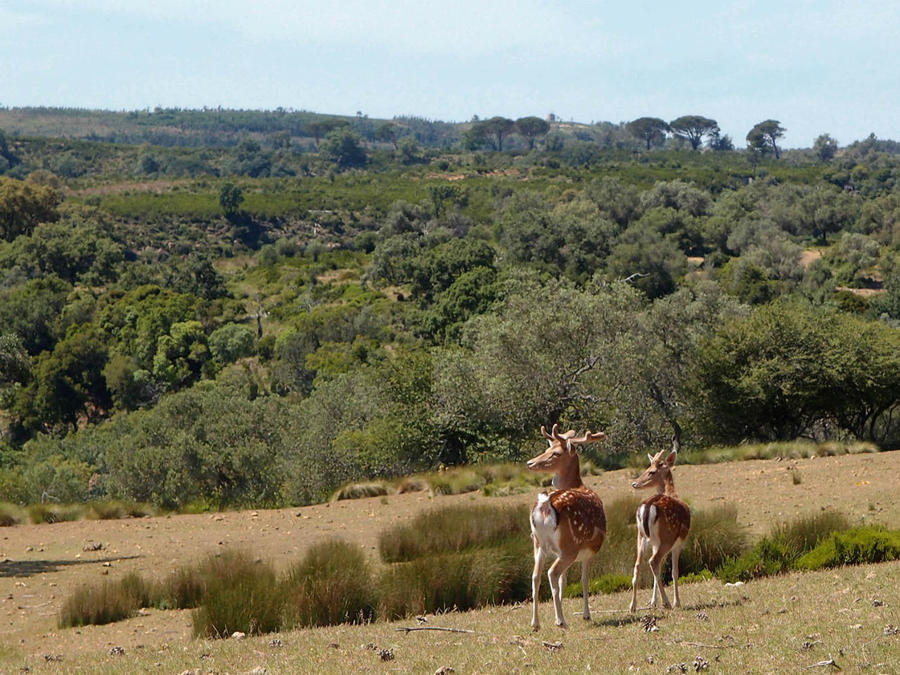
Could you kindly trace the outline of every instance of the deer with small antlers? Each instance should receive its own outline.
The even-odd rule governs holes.
[[[605,433],[587,433],[577,438],[573,429],[561,435],[555,423],[550,434],[542,425],[541,434],[550,442],[547,450],[526,463],[532,471],[554,473],[553,485],[556,489],[549,494],[540,493],[531,513],[531,529],[534,546],[534,567],[532,579],[533,600],[532,629],[539,630],[538,601],[544,557],[550,553],[557,558],[547,571],[554,605],[556,625],[565,628],[567,624],[563,615],[562,600],[565,573],[576,560],[581,562],[583,598],[583,619],[590,620],[588,600],[588,576],[590,564],[604,542],[606,531],[606,518],[601,498],[582,483],[577,447],[584,444],[597,442],[605,438]]]
[[[658,590],[665,608],[672,608],[660,578],[662,563],[671,550],[674,606],[680,607],[678,586],[679,566],[679,556],[690,528],[691,514],[688,506],[676,494],[672,472],[680,445],[680,429],[676,422],[672,449],[668,457],[663,458],[664,449],[654,456],[648,455],[651,464],[631,485],[636,489],[654,487],[658,493],[643,501],[636,511],[637,529],[637,553],[632,582],[632,597],[629,611],[634,612],[636,608],[637,585],[639,570],[646,547],[650,546],[652,550],[648,563],[654,578],[650,607],[655,607]]]

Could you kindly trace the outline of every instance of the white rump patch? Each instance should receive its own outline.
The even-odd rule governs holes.
[[[545,493],[540,493],[531,514],[531,528],[534,535],[541,548],[546,552],[559,555],[559,538],[557,513],[549,502],[549,496]]]

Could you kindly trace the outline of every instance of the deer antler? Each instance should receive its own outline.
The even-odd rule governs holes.
[[[545,426],[542,425],[540,428],[541,434],[548,440],[553,440],[554,438],[552,435],[547,432]]]
[[[593,433],[587,430],[584,435],[580,437],[574,437],[569,440],[573,444],[584,444],[597,442],[606,438],[606,434],[603,432],[599,432]]]

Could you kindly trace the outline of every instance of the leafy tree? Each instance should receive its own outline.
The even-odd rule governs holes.
[[[707,144],[711,150],[721,152],[728,152],[734,150],[734,145],[730,136],[726,134],[721,134],[719,130],[715,130],[708,135]]]
[[[396,150],[402,164],[409,165],[425,161],[425,157],[423,154],[422,149],[415,137],[410,136],[406,136],[399,141],[396,145]]]
[[[375,134],[377,140],[389,143],[397,150],[397,142],[398,136],[396,124],[392,122],[385,122],[377,127]]]
[[[71,286],[52,274],[30,280],[20,286],[7,289],[0,289],[0,325],[6,331],[19,336],[26,351],[32,355],[52,348],[59,336],[58,320],[65,306]]]
[[[487,129],[482,122],[476,122],[468,128],[464,130],[461,136],[461,144],[464,149],[474,151],[485,147],[489,142]]]
[[[14,412],[23,428],[32,430],[49,429],[63,423],[74,430],[81,419],[90,420],[104,414],[111,403],[103,372],[107,357],[107,350],[99,334],[92,325],[71,332],[50,351],[43,352],[35,359],[33,380],[17,397],[14,407]]]
[[[16,387],[26,384],[31,374],[31,362],[19,336],[12,334],[1,334],[0,339],[0,408],[8,408],[11,404]]]
[[[661,297],[675,291],[676,281],[686,271],[686,258],[674,240],[666,237],[650,224],[639,222],[625,230],[616,241],[607,260],[607,276],[620,281],[628,279],[651,298]]]
[[[777,120],[766,120],[755,125],[748,133],[746,139],[751,150],[764,154],[770,151],[774,152],[775,158],[780,159],[780,150],[777,144],[778,139],[783,137],[786,130]]]
[[[626,123],[626,130],[635,137],[645,142],[647,151],[653,145],[662,145],[665,139],[666,133],[670,131],[669,125],[662,119],[651,117],[642,117]]]
[[[324,157],[335,164],[341,169],[365,166],[367,159],[366,153],[360,142],[359,136],[347,127],[340,127],[327,133],[320,146],[320,151]]]
[[[675,136],[685,139],[689,141],[693,150],[697,150],[700,146],[704,137],[710,138],[714,137],[718,137],[719,129],[717,122],[712,119],[697,115],[687,115],[677,118],[669,123],[670,129]]]
[[[779,302],[757,308],[750,316],[724,322],[702,346],[696,370],[698,396],[705,411],[700,419],[707,421],[707,432],[725,442],[738,442],[745,439],[791,440],[802,434],[828,431],[830,420],[837,419],[842,426],[862,438],[878,439],[874,431],[885,432],[893,409],[898,405],[897,377],[900,372],[900,342],[895,329],[855,318],[832,309],[814,309],[802,303]]]
[[[819,136],[815,139],[813,146],[813,152],[820,161],[824,162],[828,162],[833,159],[838,148],[838,142],[827,133]]]
[[[515,123],[512,119],[496,116],[480,123],[486,134],[494,139],[494,146],[496,150],[502,152],[504,139],[515,130]]]
[[[320,138],[337,129],[349,127],[350,125],[349,121],[335,118],[327,119],[315,120],[308,123],[306,128],[307,134],[313,136],[316,147],[319,147]]]
[[[462,273],[478,267],[493,268],[495,253],[490,245],[480,240],[466,238],[455,239],[429,250],[413,262],[413,268],[411,290],[414,295],[421,297],[430,302],[435,295],[447,290]]]
[[[61,200],[61,194],[48,185],[36,185],[28,181],[21,181],[0,175],[0,238],[10,241],[23,234],[30,234],[36,225],[43,222],[55,222],[60,217],[56,209]]]
[[[224,182],[219,191],[219,204],[227,218],[234,218],[239,212],[240,206],[244,200],[243,190],[238,186],[231,182]]]
[[[529,116],[520,118],[515,121],[515,131],[527,140],[529,149],[534,149],[536,139],[545,136],[549,131],[550,127],[549,123],[545,120],[535,116]]]
[[[207,337],[199,321],[188,321],[172,324],[168,335],[161,336],[158,340],[156,353],[153,360],[153,375],[173,388],[179,388],[199,379],[203,367],[210,359]]]
[[[210,352],[214,360],[221,365],[231,363],[241,358],[252,355],[255,349],[256,333],[251,327],[243,324],[228,323],[212,332],[208,340]]]

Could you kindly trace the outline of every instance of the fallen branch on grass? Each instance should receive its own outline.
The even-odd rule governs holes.
[[[475,633],[476,631],[467,629],[463,629],[448,627],[422,626],[417,626],[413,627],[397,627],[395,631],[408,633],[414,631],[437,631],[457,633]]]
[[[833,658],[829,658],[828,660],[819,662],[808,666],[804,667],[804,669],[810,669],[820,667],[827,667],[831,666],[840,671],[840,667],[836,663]]]

